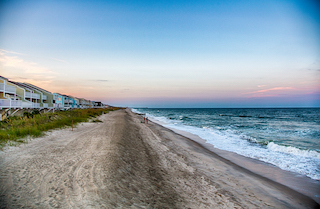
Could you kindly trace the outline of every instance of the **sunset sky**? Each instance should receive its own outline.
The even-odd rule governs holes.
[[[104,102],[114,106],[145,107],[320,107],[320,2],[308,0],[255,0],[239,1],[233,0],[211,1],[131,1],[127,0],[105,1],[73,1],[51,0],[31,1],[1,0],[0,5],[0,75],[14,81],[29,82],[51,91]]]

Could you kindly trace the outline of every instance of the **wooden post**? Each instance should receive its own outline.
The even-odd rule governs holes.
[[[73,130],[73,119],[72,121],[72,132]]]

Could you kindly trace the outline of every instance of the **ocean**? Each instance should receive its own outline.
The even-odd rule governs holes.
[[[145,114],[149,119],[158,121],[165,127],[177,129],[197,135],[218,149],[230,151],[244,156],[260,160],[274,165],[282,169],[298,173],[309,177],[316,180],[320,180],[320,108],[214,108],[132,108],[133,112]]]

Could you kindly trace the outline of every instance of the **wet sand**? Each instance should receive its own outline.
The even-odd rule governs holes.
[[[239,166],[211,151],[195,141],[183,136],[152,122],[147,124],[141,123],[142,117],[127,110],[120,110],[99,116],[103,123],[83,123],[72,129],[55,130],[40,138],[34,139],[30,142],[16,147],[9,147],[0,152],[0,208],[156,208],[315,208],[319,206],[314,200],[309,197]]]

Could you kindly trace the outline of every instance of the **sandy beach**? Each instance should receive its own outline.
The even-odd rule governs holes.
[[[72,132],[71,128],[49,131],[46,136],[34,139],[27,143],[14,147],[6,147],[0,154],[0,208],[170,208],[318,208],[316,201],[306,195],[258,173],[240,166],[225,158],[199,143],[152,122],[145,124],[142,117],[127,109],[112,112],[98,117],[103,123],[81,123]]]

